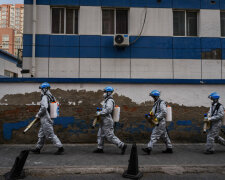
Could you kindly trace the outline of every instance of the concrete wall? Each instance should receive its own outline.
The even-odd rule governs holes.
[[[143,117],[151,108],[153,104],[152,99],[148,96],[150,91],[154,89],[160,90],[162,94],[161,98],[166,101],[173,107],[173,122],[167,124],[173,142],[204,142],[206,137],[202,133],[202,124],[203,114],[207,112],[210,105],[210,101],[207,97],[210,92],[217,91],[221,96],[221,103],[225,105],[225,96],[224,85],[203,85],[155,84],[106,84],[72,83],[51,83],[52,88],[51,92],[56,96],[60,103],[60,117],[54,120],[55,124],[55,131],[59,136],[63,143],[95,143],[96,139],[97,129],[91,129],[91,124],[95,114],[96,107],[99,107],[102,100],[102,89],[106,86],[111,85],[115,90],[114,98],[116,102],[121,108],[121,119],[116,131],[117,135],[126,142],[130,142],[134,139],[138,142],[147,143],[152,129]],[[38,89],[39,83],[5,83],[1,82],[0,91],[0,143],[36,143],[37,137],[38,127],[34,127],[25,135],[21,134],[25,127],[34,117],[39,109],[40,93]]]

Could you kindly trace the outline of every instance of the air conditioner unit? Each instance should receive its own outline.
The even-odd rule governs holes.
[[[125,46],[129,46],[129,35],[125,34],[118,34],[114,35],[114,46],[125,47]]]

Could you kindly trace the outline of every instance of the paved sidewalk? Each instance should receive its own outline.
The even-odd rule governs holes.
[[[81,174],[116,173],[121,173],[128,167],[128,163],[131,147],[129,144],[125,155],[120,155],[120,149],[112,145],[106,144],[104,151],[104,154],[93,154],[92,152],[97,146],[93,144],[70,144],[64,145],[65,149],[65,155],[57,156],[53,154],[57,149],[51,145],[46,145],[43,149],[42,153],[38,155],[30,153],[24,167],[27,174],[32,175],[38,175],[47,176],[52,174],[57,175],[81,173]],[[207,155],[203,154],[204,144],[174,144],[174,154],[164,154],[160,152],[165,149],[164,145],[159,144],[155,146],[154,150],[150,156],[144,154],[140,149],[145,146],[142,144],[137,144],[138,150],[139,166],[141,171],[147,173],[151,173],[153,172],[173,174],[194,173],[225,173],[225,146],[216,145],[216,153],[212,155]],[[32,148],[34,145],[0,145],[0,175],[2,175],[10,170],[14,163],[16,156],[19,156],[20,151]]]

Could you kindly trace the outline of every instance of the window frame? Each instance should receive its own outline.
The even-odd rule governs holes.
[[[102,8],[101,15],[101,24],[102,22],[101,34],[105,36],[110,36],[118,34],[116,32],[116,26],[117,28],[116,24],[117,20],[116,22],[116,11],[119,10],[127,10],[127,33],[125,33],[129,35],[129,33],[130,27],[129,29],[130,21],[129,23],[130,19],[130,8]],[[112,34],[103,34],[103,10],[113,10],[114,12],[114,33]]]
[[[174,27],[173,30],[173,36],[176,37],[199,37],[199,10],[180,9],[173,9],[173,13],[175,11],[180,11],[185,12],[184,15],[184,22],[185,20],[184,24],[184,28],[185,34],[184,36],[178,35],[179,36],[175,35],[174,34]],[[187,12],[196,12],[197,14],[197,35],[195,36],[188,36],[187,33]],[[174,22],[173,20],[173,24],[174,26]]]
[[[51,34],[56,35],[79,35],[79,24],[80,18],[79,20],[80,14],[79,7],[75,6],[70,7],[64,6],[53,6],[51,7],[50,16]],[[54,9],[55,8],[63,8],[64,10],[64,33],[53,33],[52,30],[53,32],[52,25],[52,9]],[[77,16],[77,33],[67,34],[66,31],[66,9],[72,9],[74,10],[73,13],[73,17],[74,19],[72,20],[75,20],[75,10],[77,10],[78,11],[77,14],[78,18]],[[73,32],[75,31],[75,27],[73,25]],[[61,20],[61,17],[60,18]]]

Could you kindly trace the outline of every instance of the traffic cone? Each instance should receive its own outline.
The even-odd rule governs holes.
[[[140,179],[143,175],[139,170],[138,164],[138,160],[137,147],[135,143],[132,146],[130,157],[129,161],[128,170],[125,171],[122,176],[125,178],[136,179]]]
[[[29,154],[29,150],[23,150],[25,151],[21,151],[20,155],[16,157],[16,159],[12,168],[10,172],[6,173],[4,176],[6,180],[9,180],[20,179],[25,177],[25,174],[23,170],[24,165]]]

